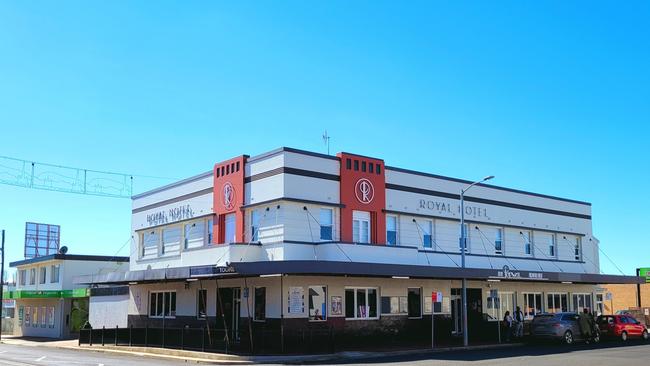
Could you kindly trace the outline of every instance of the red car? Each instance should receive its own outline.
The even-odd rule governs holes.
[[[641,323],[633,317],[629,315],[602,315],[597,318],[597,324],[603,337],[617,337],[624,341],[625,341],[629,338],[641,338],[647,341],[649,337],[648,330],[645,325]]]

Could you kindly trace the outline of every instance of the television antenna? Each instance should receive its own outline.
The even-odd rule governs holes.
[[[327,149],[327,154],[330,155],[330,141],[331,137],[328,134],[326,130],[325,129],[324,135],[323,133],[322,138],[325,145],[326,143]]]

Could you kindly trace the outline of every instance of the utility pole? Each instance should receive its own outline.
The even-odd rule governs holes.
[[[4,306],[3,292],[4,290],[4,274],[5,242],[5,230],[2,230],[1,235],[1,247],[0,262],[1,260],[0,267],[0,341],[1,339],[2,321],[3,317],[2,310]]]

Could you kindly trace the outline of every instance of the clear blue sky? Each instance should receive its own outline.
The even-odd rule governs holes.
[[[332,152],[345,151],[384,158],[387,164],[468,179],[495,174],[494,184],[593,202],[593,230],[605,251],[630,275],[636,266],[650,266],[647,229],[650,218],[648,143],[650,114],[650,2],[508,1],[449,2],[313,1],[98,2],[76,1],[39,2],[1,1],[0,7],[0,155],[86,168],[180,178],[207,171],[216,162],[243,153],[254,155],[283,145],[324,152],[321,135],[326,128],[332,137]],[[21,259],[25,220],[62,224],[62,241],[72,253],[113,254],[130,237],[130,201],[0,186],[0,226],[7,230],[9,260]],[[164,180],[135,179],[136,192],[169,182]],[[618,273],[606,258],[600,258],[605,272]],[[128,246],[118,254],[128,255]]]

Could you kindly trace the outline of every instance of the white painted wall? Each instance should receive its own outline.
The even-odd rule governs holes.
[[[113,328],[117,327],[124,328],[128,326],[127,322],[129,310],[129,301],[130,297],[127,293],[126,295],[104,296],[96,296],[90,297],[89,304],[89,322],[93,328],[100,328],[104,326],[108,328]]]

